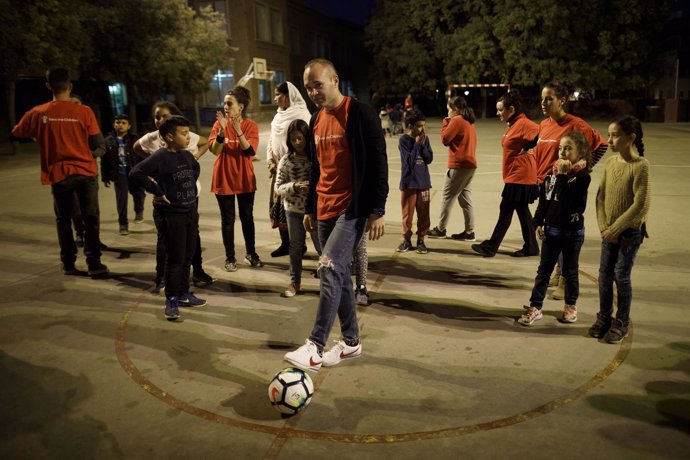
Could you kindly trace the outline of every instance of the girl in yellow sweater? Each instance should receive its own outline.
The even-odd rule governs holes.
[[[600,308],[596,321],[589,330],[589,335],[596,338],[603,338],[609,343],[619,343],[627,336],[632,295],[631,272],[635,257],[646,233],[646,222],[650,201],[649,174],[650,163],[643,157],[644,153],[643,134],[640,121],[633,116],[626,116],[608,125],[608,143],[611,149],[616,155],[608,159],[596,199],[597,219],[602,238],[602,249],[599,273],[599,286]],[[615,318],[613,316],[613,284],[615,280],[618,302]]]

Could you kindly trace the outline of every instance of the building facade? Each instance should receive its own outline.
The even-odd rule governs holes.
[[[276,86],[285,81],[293,82],[303,93],[302,75],[304,64],[316,56],[332,60],[338,69],[343,93],[363,98],[368,97],[364,46],[363,31],[359,26],[328,17],[310,8],[308,0],[190,0],[190,5],[195,8],[210,7],[225,18],[228,41],[231,50],[224,67],[217,70],[208,90],[201,98],[200,104],[205,112],[213,112],[222,106],[223,96],[243,78],[256,58],[265,60],[270,79],[249,79],[244,85],[251,91],[252,99],[248,112],[253,119],[260,121],[272,119],[275,112],[273,97]],[[186,96],[181,99],[184,106],[191,105]]]

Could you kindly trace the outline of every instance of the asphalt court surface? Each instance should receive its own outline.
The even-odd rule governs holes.
[[[645,125],[648,155],[653,164],[652,239],[643,245],[634,272],[633,334],[620,345],[606,345],[585,336],[597,309],[596,279],[599,253],[593,203],[599,176],[595,168],[589,199],[587,235],[581,258],[579,321],[571,326],[556,322],[563,303],[547,300],[544,318],[529,329],[515,324],[531,288],[539,258],[514,259],[506,255],[522,246],[516,218],[497,257],[488,260],[474,255],[468,242],[427,239],[430,254],[396,253],[400,229],[397,138],[387,140],[391,178],[384,239],[369,244],[369,286],[373,305],[358,308],[364,351],[363,357],[313,375],[317,390],[310,406],[299,416],[284,420],[269,405],[265,388],[274,374],[285,366],[282,355],[303,343],[313,323],[318,295],[318,281],[309,276],[317,261],[311,247],[305,264],[304,294],[288,300],[279,296],[288,283],[287,258],[271,259],[269,253],[279,242],[267,219],[267,175],[264,161],[255,162],[258,187],[255,208],[258,252],[267,266],[260,270],[243,266],[235,273],[225,273],[218,209],[210,189],[211,154],[202,159],[201,229],[205,267],[218,281],[196,293],[208,301],[207,307],[182,310],[182,322],[166,322],[162,315],[162,298],[150,294],[155,238],[148,200],[145,224],[130,224],[130,236],[118,236],[113,190],[101,188],[102,239],[109,247],[103,258],[113,275],[106,280],[61,276],[49,188],[39,185],[37,156],[0,157],[3,183],[0,269],[8,294],[1,302],[3,372],[22,377],[9,393],[25,402],[27,388],[48,376],[61,375],[66,380],[64,393],[46,399],[62,403],[39,427],[21,422],[6,434],[4,453],[15,453],[39,432],[56,432],[77,414],[105,425],[106,440],[88,444],[86,451],[101,453],[114,444],[124,456],[136,456],[142,448],[125,413],[136,412],[170,428],[192,423],[207,436],[229,430],[239,458],[293,458],[292,454],[346,456],[345,444],[363,446],[354,452],[372,458],[382,452],[366,446],[375,445],[405,445],[409,454],[438,451],[438,458],[454,458],[452,452],[485,453],[474,444],[484,436],[492,437],[491,448],[500,453],[511,440],[534,430],[549,434],[560,423],[575,425],[596,416],[597,426],[579,428],[592,446],[630,449],[643,459],[663,453],[672,458],[689,446],[681,430],[661,424],[658,419],[679,420],[661,411],[624,411],[599,401],[604,387],[635,401],[655,379],[674,381],[681,390],[668,393],[682,402],[687,399],[688,362],[687,319],[680,315],[686,303],[687,285],[682,284],[690,270],[682,229],[689,187],[684,178],[690,163],[680,152],[682,139],[690,139],[688,125]],[[473,184],[478,240],[489,236],[497,215],[500,196],[500,123],[479,122],[479,168]],[[664,445],[633,450],[597,425],[619,425],[627,417],[632,432],[643,427]],[[432,226],[436,224],[446,155],[438,140],[438,120],[428,124],[436,159],[432,165]],[[185,448],[212,457],[222,452],[202,442],[203,436]],[[185,452],[167,433],[168,446],[156,448],[153,457]],[[74,452],[74,446],[43,442],[41,452]],[[450,233],[462,230],[462,212],[456,207],[451,217]],[[245,255],[237,222],[237,253]],[[40,414],[42,405],[36,403],[28,408]],[[605,135],[605,122],[593,125]],[[655,361],[652,349],[667,360]],[[114,398],[125,387],[125,399]],[[331,339],[337,338],[337,321]]]

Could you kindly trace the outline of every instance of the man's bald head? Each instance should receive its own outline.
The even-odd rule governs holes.
[[[342,102],[343,96],[339,88],[339,78],[333,63],[325,59],[314,59],[305,64],[304,79],[304,85],[311,100],[320,108],[332,109]]]

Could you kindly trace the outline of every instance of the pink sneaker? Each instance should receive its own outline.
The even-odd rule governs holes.
[[[575,305],[569,305],[565,304],[562,316],[559,320],[564,323],[575,323],[577,320],[577,309]]]
[[[534,322],[542,319],[543,317],[542,311],[536,308],[537,307],[530,306],[526,311],[517,321],[520,324],[526,326],[531,326]]]

